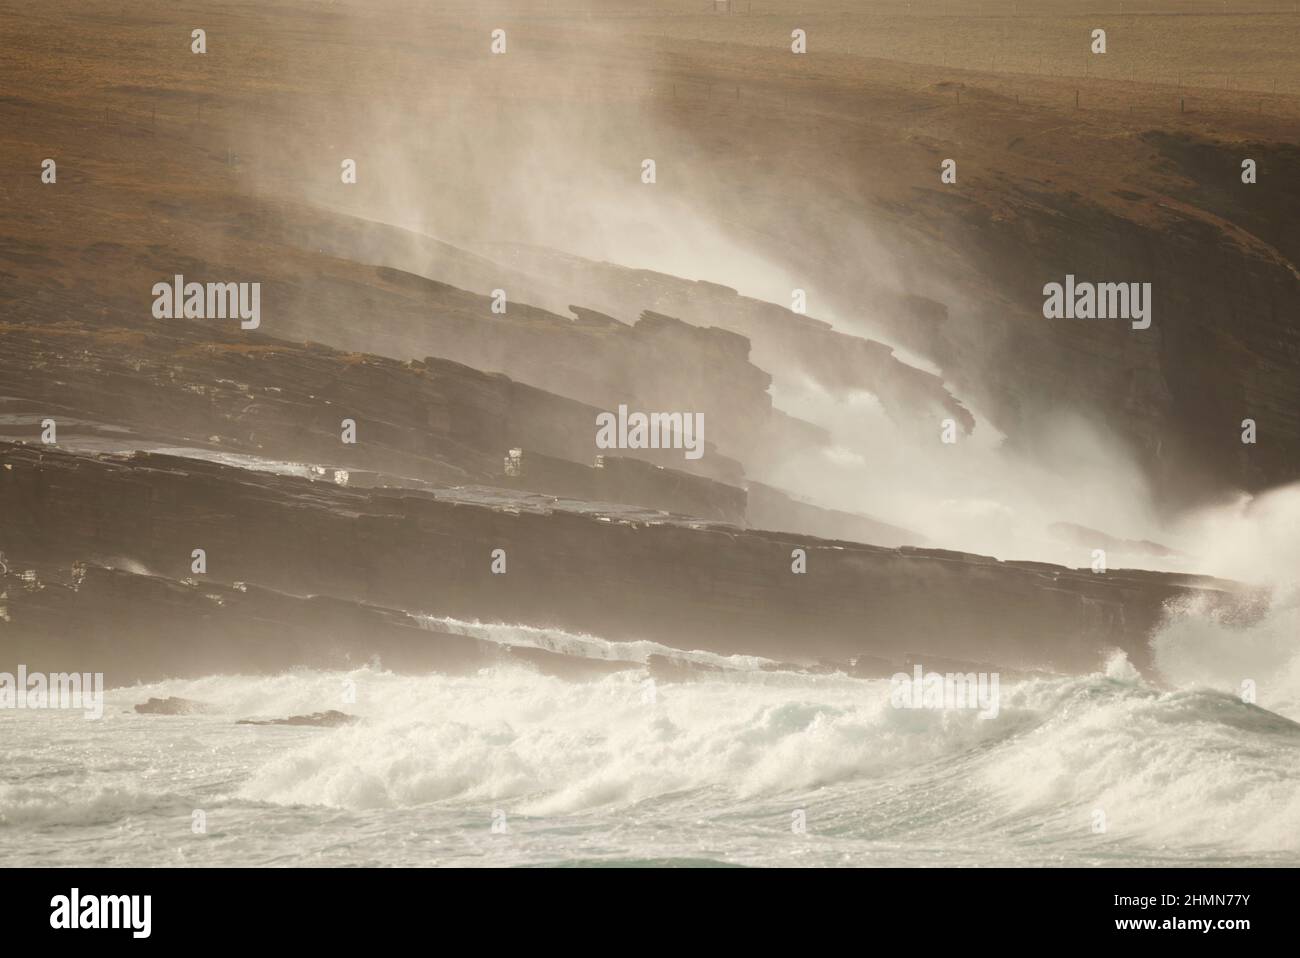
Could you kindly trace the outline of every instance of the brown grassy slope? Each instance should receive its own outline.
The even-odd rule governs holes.
[[[937,362],[957,388],[1017,442],[1030,444],[1059,408],[1084,412],[1130,443],[1155,477],[1192,496],[1228,483],[1256,487],[1296,477],[1299,442],[1293,215],[1297,208],[1295,19],[1282,4],[1238,5],[1230,17],[1191,3],[1162,18],[1131,4],[1109,29],[1111,51],[1083,77],[1060,52],[1096,14],[1112,19],[1118,5],[1035,4],[1033,17],[1011,4],[757,5],[752,16],[705,14],[700,3],[480,5],[251,3],[228,5],[142,3],[116,10],[58,1],[0,14],[2,49],[0,278],[11,301],[56,312],[143,307],[155,272],[223,270],[283,282],[295,310],[333,310],[339,282],[367,283],[349,264],[276,239],[306,221],[299,202],[325,203],[385,218],[406,214],[432,231],[500,239],[538,228],[579,235],[599,226],[599,215],[523,216],[518,199],[626,178],[626,194],[606,191],[599,214],[636,195],[635,164],[652,154],[665,166],[656,196],[694,211],[727,239],[787,267],[848,327],[877,332]],[[1067,273],[1156,283],[1157,327],[1141,340],[1116,326],[1047,325],[1037,313],[1042,283]],[[921,292],[948,302],[948,321],[935,324],[871,308],[881,284]],[[337,187],[338,158],[357,155],[366,174],[351,193]],[[1247,414],[1259,419],[1269,441],[1244,450],[1235,425]],[[811,53],[796,59],[787,47],[791,17],[806,22]],[[1240,189],[1236,163],[1246,151],[1260,160],[1261,183]],[[510,29],[511,55],[488,58],[486,33],[497,24]],[[959,186],[940,187],[937,165],[944,156],[959,159]],[[42,157],[59,158],[58,187],[38,183]],[[189,29],[209,30],[209,54],[189,53]],[[1190,95],[1161,80],[1172,72],[1197,85]],[[1040,47],[1047,76],[1029,74]],[[357,316],[359,332],[382,315]]]

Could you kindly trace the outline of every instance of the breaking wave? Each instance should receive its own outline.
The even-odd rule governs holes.
[[[439,821],[448,835],[477,834],[497,809],[535,837],[510,852],[559,862],[579,853],[635,861],[672,855],[761,864],[796,861],[955,864],[1196,862],[1300,863],[1300,725],[1274,708],[1244,703],[1231,682],[1211,688],[1214,643],[1230,641],[1202,622],[1199,649],[1188,641],[1189,616],[1172,622],[1157,647],[1162,664],[1189,681],[1174,689],[1147,683],[1120,655],[1097,674],[1003,682],[997,716],[983,719],[977,711],[892,708],[888,681],[748,669],[656,686],[636,669],[585,682],[564,681],[512,663],[464,676],[401,676],[369,669],[346,672],[301,671],[272,677],[218,676],[110,691],[102,734],[86,735],[81,717],[10,713],[0,755],[17,776],[0,787],[0,844],[27,828],[116,828],[154,816],[185,827],[190,808],[214,809],[214,820],[286,816],[318,830],[420,828]],[[236,726],[236,719],[303,714],[337,708],[359,717],[358,724],[329,729]],[[152,696],[203,701],[205,711],[181,716],[138,715],[132,707]],[[1277,621],[1247,643],[1267,667],[1269,642],[1285,643]],[[507,643],[527,638],[517,628],[461,625]],[[792,846],[791,815],[806,815],[807,832]],[[32,745],[52,736],[55,746],[43,754]],[[343,687],[355,688],[355,702],[341,704]],[[277,847],[265,860],[282,860],[291,850]]]

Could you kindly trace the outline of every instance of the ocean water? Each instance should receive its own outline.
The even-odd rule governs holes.
[[[1273,710],[1246,703],[1208,669],[1215,643],[1242,642],[1241,635],[1198,624],[1171,627],[1161,654],[1176,672],[1179,632],[1194,646],[1187,685],[1149,685],[1119,656],[1095,674],[1003,682],[996,718],[965,709],[913,710],[892,707],[889,681],[757,671],[749,659],[706,680],[648,686],[638,670],[584,682],[564,681],[512,665],[467,676],[398,676],[376,669],[341,672],[304,671],[270,677],[220,676],[111,690],[99,722],[72,711],[0,711],[0,860],[7,865],[349,865],[478,866],[671,864],[705,866],[1300,864],[1300,726],[1284,683],[1260,685]],[[335,728],[236,725],[238,719],[286,717],[330,709],[359,716],[358,724]],[[177,716],[136,714],[134,704],[169,695],[204,702],[207,712]],[[475,625],[479,633],[543,645],[535,630]],[[550,636],[551,643],[598,652],[599,638]],[[207,819],[204,832],[193,829],[197,810]],[[627,658],[627,644],[607,653]]]

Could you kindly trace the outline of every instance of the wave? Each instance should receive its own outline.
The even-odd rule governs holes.
[[[1208,619],[1197,608],[1176,609],[1155,643],[1162,683],[1146,680],[1118,653],[1096,674],[1003,681],[997,712],[894,708],[889,681],[738,667],[679,683],[655,683],[636,669],[575,683],[508,663],[461,676],[406,676],[367,667],[347,672],[298,671],[270,677],[218,676],[113,690],[92,737],[80,716],[11,714],[0,758],[15,774],[0,789],[0,826],[99,825],[149,814],[182,821],[192,808],[237,806],[251,814],[343,815],[378,827],[376,816],[433,816],[454,833],[500,809],[534,823],[560,845],[584,827],[634,854],[685,853],[697,845],[732,861],[770,861],[794,814],[807,815],[809,842],[839,842],[861,862],[888,847],[893,864],[924,848],[933,863],[1044,861],[1296,860],[1300,853],[1300,726],[1287,715],[1295,605],[1283,603],[1249,627]],[[520,627],[430,619],[430,627],[607,658],[642,659],[652,646]],[[358,724],[333,729],[235,726],[236,720],[306,714],[331,708],[356,715]],[[171,696],[204,702],[203,713],[182,716],[137,715],[134,704]],[[1261,678],[1259,706],[1242,700],[1235,675],[1247,667]],[[1222,665],[1229,650],[1246,666]],[[32,743],[53,743],[57,760]]]
[[[1162,690],[1146,684],[1121,660],[1102,673],[1004,685],[1000,714],[988,721],[972,711],[891,708],[888,682],[764,673],[657,688],[652,702],[634,672],[578,685],[507,667],[458,678],[356,673],[363,724],[315,735],[254,769],[237,793],[242,800],[282,805],[316,805],[357,811],[426,806],[501,808],[522,816],[586,816],[618,810],[648,816],[725,815],[777,823],[801,806],[841,836],[940,841],[958,836],[1029,835],[1035,843],[1088,839],[1100,810],[1106,825],[1094,846],[1119,841],[1153,848],[1221,845],[1241,851],[1300,853],[1300,725],[1218,690]],[[337,679],[314,674],[300,679],[310,683]],[[298,695],[280,711],[302,707]]]
[[[0,825],[7,826],[83,826],[114,823],[129,815],[138,815],[168,807],[181,808],[177,801],[150,789],[118,785],[89,785],[82,781],[48,779],[42,783],[0,784]]]
[[[1300,721],[1300,587],[1275,595],[1267,612],[1244,622],[1200,597],[1171,604],[1165,623],[1152,640],[1153,661],[1163,679],[1178,687],[1203,686],[1243,696],[1270,710]]]

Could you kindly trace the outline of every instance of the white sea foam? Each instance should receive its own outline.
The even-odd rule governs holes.
[[[645,663],[651,655],[666,655],[677,659],[729,669],[756,669],[776,663],[762,657],[738,655],[726,656],[699,650],[679,650],[649,640],[609,641],[590,634],[569,632],[558,629],[484,622],[418,614],[412,617],[423,627],[432,630],[467,636],[503,645],[543,649],[555,652],[598,659]]]
[[[1163,678],[1177,686],[1202,686],[1241,696],[1247,687],[1253,691],[1256,704],[1300,722],[1300,589],[1277,589],[1267,613],[1255,620],[1237,621],[1205,599],[1190,599],[1171,605],[1166,623],[1151,641],[1156,665]]]
[[[417,861],[562,860],[589,855],[624,860],[679,856],[757,863],[789,860],[954,863],[1168,860],[1195,853],[1242,861],[1300,861],[1300,727],[1281,715],[1206,688],[1163,689],[1146,684],[1120,657],[1096,675],[1004,683],[998,718],[981,722],[972,712],[891,709],[888,682],[771,672],[737,672],[726,678],[657,686],[652,702],[636,670],[576,684],[510,665],[460,677],[302,671],[273,677],[220,676],[111,691],[103,727],[88,736],[55,713],[6,720],[0,759],[12,773],[0,789],[0,844],[26,849],[40,828],[46,861],[79,840],[99,836],[116,861],[302,861],[305,842],[319,842],[336,861],[370,861],[379,853],[355,837],[406,838],[385,854]],[[235,725],[240,717],[281,717],[333,708],[359,716],[359,724],[334,729]],[[208,710],[185,716],[138,715],[131,708],[148,697],[199,699]],[[223,841],[195,846],[187,829],[193,808],[204,808]],[[498,808],[510,815],[516,845],[487,844],[489,815]],[[788,825],[792,809],[806,809],[810,832],[795,852]],[[1089,819],[1097,808],[1106,814],[1107,833],[1092,834]],[[354,704],[340,701],[346,683],[357,689]]]

